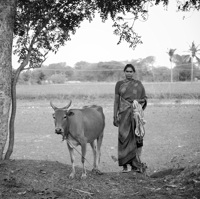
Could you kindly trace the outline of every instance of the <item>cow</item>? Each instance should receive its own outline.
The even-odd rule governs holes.
[[[54,111],[53,115],[55,126],[55,134],[61,134],[66,140],[70,155],[72,167],[72,171],[69,178],[73,179],[75,176],[75,170],[74,159],[75,161],[74,153],[74,149],[79,145],[81,146],[81,150],[82,158],[81,156],[82,168],[82,173],[81,177],[83,180],[87,176],[85,167],[84,162],[85,164],[86,149],[87,143],[90,143],[93,153],[94,158],[93,167],[92,171],[101,174],[98,168],[100,162],[100,158],[101,154],[100,150],[102,143],[104,131],[105,123],[105,117],[103,111],[103,107],[95,105],[89,106],[85,106],[81,109],[68,109],[71,105],[72,102],[71,99],[67,106],[61,108],[57,108],[51,101],[50,104]]]

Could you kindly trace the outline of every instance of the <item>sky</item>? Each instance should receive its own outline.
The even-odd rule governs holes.
[[[194,41],[196,45],[200,44],[200,12],[194,11],[185,13],[177,12],[176,1],[171,1],[167,9],[160,5],[151,7],[149,3],[147,6],[149,13],[147,20],[145,21],[140,20],[136,21],[133,28],[141,37],[143,44],[137,46],[134,50],[130,48],[128,43],[124,41],[118,45],[117,44],[119,37],[113,34],[114,29],[112,26],[113,22],[109,20],[103,23],[98,15],[95,18],[92,22],[84,21],[81,26],[77,31],[76,34],[71,36],[71,41],[68,41],[65,46],[61,47],[56,54],[50,53],[47,59],[44,63],[46,65],[53,63],[66,62],[66,64],[72,67],[79,61],[85,61],[90,63],[94,63],[108,61],[130,61],[134,59],[144,58],[148,56],[155,56],[156,59],[155,66],[165,65],[170,67],[169,58],[167,52],[170,48],[175,48],[177,49],[175,53],[182,54],[188,54],[188,50],[192,42]]]

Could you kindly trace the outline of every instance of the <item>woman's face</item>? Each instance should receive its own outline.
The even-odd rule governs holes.
[[[133,79],[134,72],[131,67],[127,67],[125,71],[126,80],[127,79]]]

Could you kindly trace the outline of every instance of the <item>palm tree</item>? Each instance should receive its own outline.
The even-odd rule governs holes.
[[[171,65],[171,82],[173,82],[173,73],[172,64],[174,55],[174,51],[175,53],[176,49],[169,49],[169,51],[167,52],[169,56],[169,58]]]
[[[200,49],[199,47],[200,45],[198,45],[196,46],[193,40],[192,44],[189,49],[190,55],[187,55],[186,57],[186,61],[191,63],[191,81],[193,81],[194,75],[193,76],[194,66],[194,60],[196,57],[196,59],[200,64],[200,58],[196,55],[199,54]]]

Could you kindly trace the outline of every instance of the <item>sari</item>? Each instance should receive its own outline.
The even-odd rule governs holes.
[[[134,112],[132,104],[134,100],[137,100],[142,99],[146,100],[146,97],[145,90],[141,82],[137,80],[131,79],[133,80],[125,80],[121,81],[119,86],[118,87],[118,93],[120,97],[120,98],[118,113],[118,162],[119,166],[123,166],[129,164],[133,167],[135,167],[139,169],[143,166],[140,160],[137,155],[137,150],[138,148],[143,146],[143,139],[142,139],[135,134],[136,124],[136,123],[134,119],[133,112]]]

